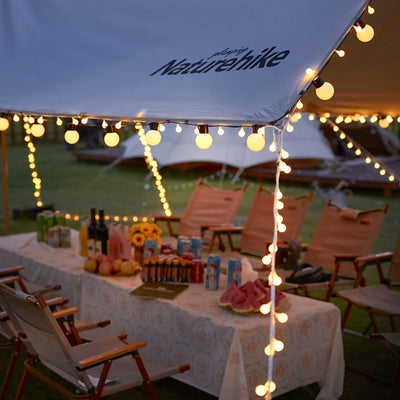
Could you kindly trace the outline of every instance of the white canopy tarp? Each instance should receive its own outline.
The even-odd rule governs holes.
[[[192,126],[182,126],[182,133],[177,133],[174,126],[168,125],[162,135],[162,142],[158,145],[151,148],[152,155],[157,161],[160,167],[193,162],[208,162],[228,165],[242,170],[253,166],[276,161],[276,154],[269,151],[268,148],[273,139],[272,128],[266,128],[265,135],[267,145],[264,151],[254,152],[248,149],[246,145],[246,138],[252,129],[245,127],[246,137],[239,137],[237,128],[224,128],[224,135],[218,135],[216,127],[210,131],[213,139],[213,145],[209,148],[204,150],[197,147],[195,143],[195,134]],[[334,153],[319,128],[319,120],[310,121],[304,116],[294,124],[294,132],[285,134],[283,147],[289,154],[289,159],[307,159],[331,161],[335,159]],[[143,157],[144,150],[138,135],[134,135],[123,142],[124,151],[119,160]]]
[[[307,67],[319,72],[369,2],[365,0],[274,0],[206,0],[198,1],[176,0],[67,0],[0,0],[0,74],[2,78],[0,97],[0,110],[52,115],[82,115],[150,120],[173,120],[199,122],[236,121],[258,124],[272,123],[282,118],[295,104],[310,84],[312,78],[305,75]]]

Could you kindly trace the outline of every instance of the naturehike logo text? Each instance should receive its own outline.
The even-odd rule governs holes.
[[[188,62],[186,58],[179,61],[175,58],[149,75],[152,76],[157,74],[164,75],[192,74],[205,73],[212,71],[219,72],[226,72],[234,70],[247,70],[257,68],[268,68],[275,67],[287,58],[290,52],[289,50],[277,51],[275,46],[262,50],[260,54],[255,54],[253,49],[241,56],[241,53],[249,49],[230,50],[229,48],[215,53],[206,59],[202,59],[195,62]],[[223,59],[209,61],[209,59],[223,55]],[[225,57],[234,53],[237,56],[229,59]]]

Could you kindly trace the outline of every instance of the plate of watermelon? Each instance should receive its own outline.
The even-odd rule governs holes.
[[[231,310],[237,313],[241,314],[258,313],[262,304],[270,302],[271,298],[271,289],[265,285],[260,279],[255,279],[257,280],[247,282],[243,285],[239,287],[233,284],[221,296],[217,301],[219,306],[226,309]],[[279,312],[288,309],[288,299],[285,293],[275,288],[275,310]]]

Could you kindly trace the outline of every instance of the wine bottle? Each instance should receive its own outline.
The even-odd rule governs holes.
[[[96,231],[95,249],[96,255],[102,254],[107,255],[108,253],[108,229],[104,221],[104,210],[99,210],[99,221],[96,227]]]
[[[91,217],[90,221],[88,225],[88,257],[94,257],[96,254],[95,249],[96,229],[97,224],[96,219],[96,210],[95,208],[91,208]]]

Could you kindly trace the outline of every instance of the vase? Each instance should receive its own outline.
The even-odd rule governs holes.
[[[142,246],[134,246],[134,260],[138,262],[141,265],[143,265],[144,253],[144,247]]]

